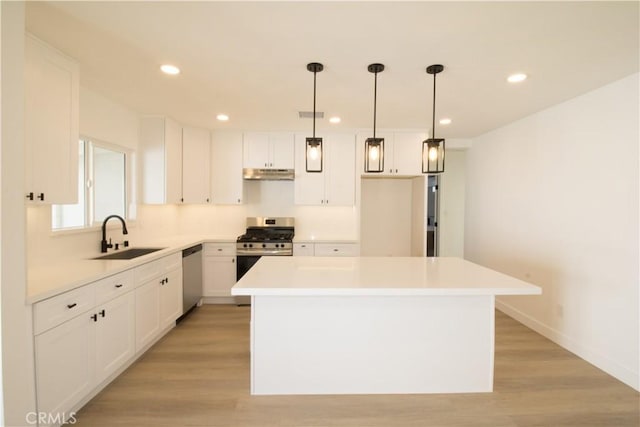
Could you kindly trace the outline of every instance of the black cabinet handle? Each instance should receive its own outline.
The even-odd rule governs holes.
[[[165,280],[166,282],[164,283],[169,283],[169,279],[167,278],[165,278]]]
[[[122,284],[116,284],[115,286],[116,288],[120,288],[124,285]]]
[[[97,314],[93,314],[91,317],[91,319],[95,320],[93,321],[96,322],[97,322]]]
[[[42,201],[46,200],[45,199],[44,193],[40,193],[37,198]]]
[[[67,307],[69,309],[71,309],[75,307],[76,305],[77,307],[77,303],[72,303],[74,304],[68,304]]]
[[[98,313],[104,318],[106,314],[106,313],[105,309],[102,310]]]
[[[35,200],[34,199],[34,194],[33,192],[29,192],[26,196],[26,198],[30,200],[31,201]]]

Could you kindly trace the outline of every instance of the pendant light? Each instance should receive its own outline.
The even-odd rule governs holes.
[[[377,92],[377,75],[384,70],[384,64],[375,63],[368,66],[368,71],[374,74],[374,109],[373,132],[373,138],[367,138],[365,142],[365,160],[364,171],[367,173],[379,173],[384,171],[384,138],[376,138],[376,114]]]
[[[423,141],[422,156],[422,172],[428,174],[444,173],[445,142],[445,139],[439,138],[435,138],[435,117],[436,95],[436,75],[444,70],[444,66],[439,64],[435,64],[426,68],[426,72],[433,75],[433,105],[432,128],[432,138]]]
[[[314,62],[307,64],[307,70],[313,73],[314,77],[313,94],[313,137],[306,137],[306,172],[313,173],[320,173],[323,169],[323,161],[322,138],[316,136],[316,73],[323,71],[323,64]]]

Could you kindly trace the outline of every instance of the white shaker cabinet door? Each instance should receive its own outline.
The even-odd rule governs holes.
[[[353,135],[334,135],[327,138],[327,164],[325,182],[325,204],[332,206],[353,206],[355,202],[355,140]]]
[[[77,63],[31,35],[27,35],[25,42],[25,186],[28,201],[62,204],[76,203],[78,199],[79,124],[79,72]]]
[[[135,320],[136,332],[136,352],[140,351],[154,340],[160,331],[160,278],[154,278],[135,290],[135,294],[136,316]]]
[[[183,161],[182,170],[182,193],[183,203],[190,204],[206,204],[210,202],[210,155],[210,134],[208,130],[188,127],[184,127],[182,131],[182,157]]]
[[[35,356],[38,412],[55,415],[68,412],[93,389],[96,356],[95,334],[95,322],[91,317],[94,312],[87,312],[54,328],[35,337]]]
[[[160,284],[160,326],[161,330],[175,322],[176,319],[182,315],[183,303],[182,268],[168,272],[164,277],[165,282]]]
[[[139,153],[139,175],[141,183],[142,199],[143,204],[176,204],[181,202],[182,198],[182,128],[180,124],[166,117],[152,117],[142,117],[140,124]]]
[[[242,172],[243,164],[243,142],[241,133],[223,132],[215,132],[212,134],[211,149],[211,195],[213,204],[217,204],[230,205],[243,203],[243,176]]]
[[[236,256],[207,256],[203,258],[204,280],[203,293],[205,297],[231,297],[231,289],[236,283]]]
[[[394,136],[393,157],[394,161],[393,168],[394,174],[414,176],[422,174],[422,141],[426,138],[426,134],[420,133],[395,132]]]
[[[96,383],[100,383],[105,380],[135,354],[135,292],[129,292],[100,306],[95,310],[99,320],[95,323],[96,331]]]
[[[269,135],[270,149],[270,155],[269,168],[276,169],[294,169],[294,134],[281,132],[283,133],[272,133]]]
[[[270,154],[269,133],[245,133],[243,141],[244,150],[243,157],[243,168],[260,169],[269,168],[270,158]]]

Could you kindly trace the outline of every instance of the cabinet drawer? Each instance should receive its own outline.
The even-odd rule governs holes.
[[[182,254],[183,253],[180,252],[167,256],[161,259],[165,273],[182,267]]]
[[[79,288],[37,303],[34,306],[34,334],[37,335],[70,319],[91,309],[95,306],[95,286],[91,284]]]
[[[236,243],[206,243],[204,246],[204,256],[236,256]]]
[[[165,263],[163,258],[138,266],[134,270],[134,278],[136,287],[148,282],[158,276],[164,273],[163,267]]]
[[[135,286],[139,286],[151,280],[155,277],[182,267],[182,256],[181,251],[142,265],[135,268],[134,271]]]
[[[328,243],[315,243],[315,256],[358,256],[358,252],[359,252],[357,244],[343,243],[338,243],[334,244]]]
[[[296,256],[314,256],[314,244],[312,243],[294,243],[293,246],[293,255]]]
[[[127,271],[119,273],[101,280],[94,283],[96,299],[95,304],[99,305],[105,302],[109,301],[118,296],[133,290],[134,286],[133,270],[127,270]]]

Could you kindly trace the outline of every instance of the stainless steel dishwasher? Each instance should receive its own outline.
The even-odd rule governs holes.
[[[202,252],[203,246],[200,244],[186,249],[182,251],[183,261],[183,314],[199,303],[202,296]]]

